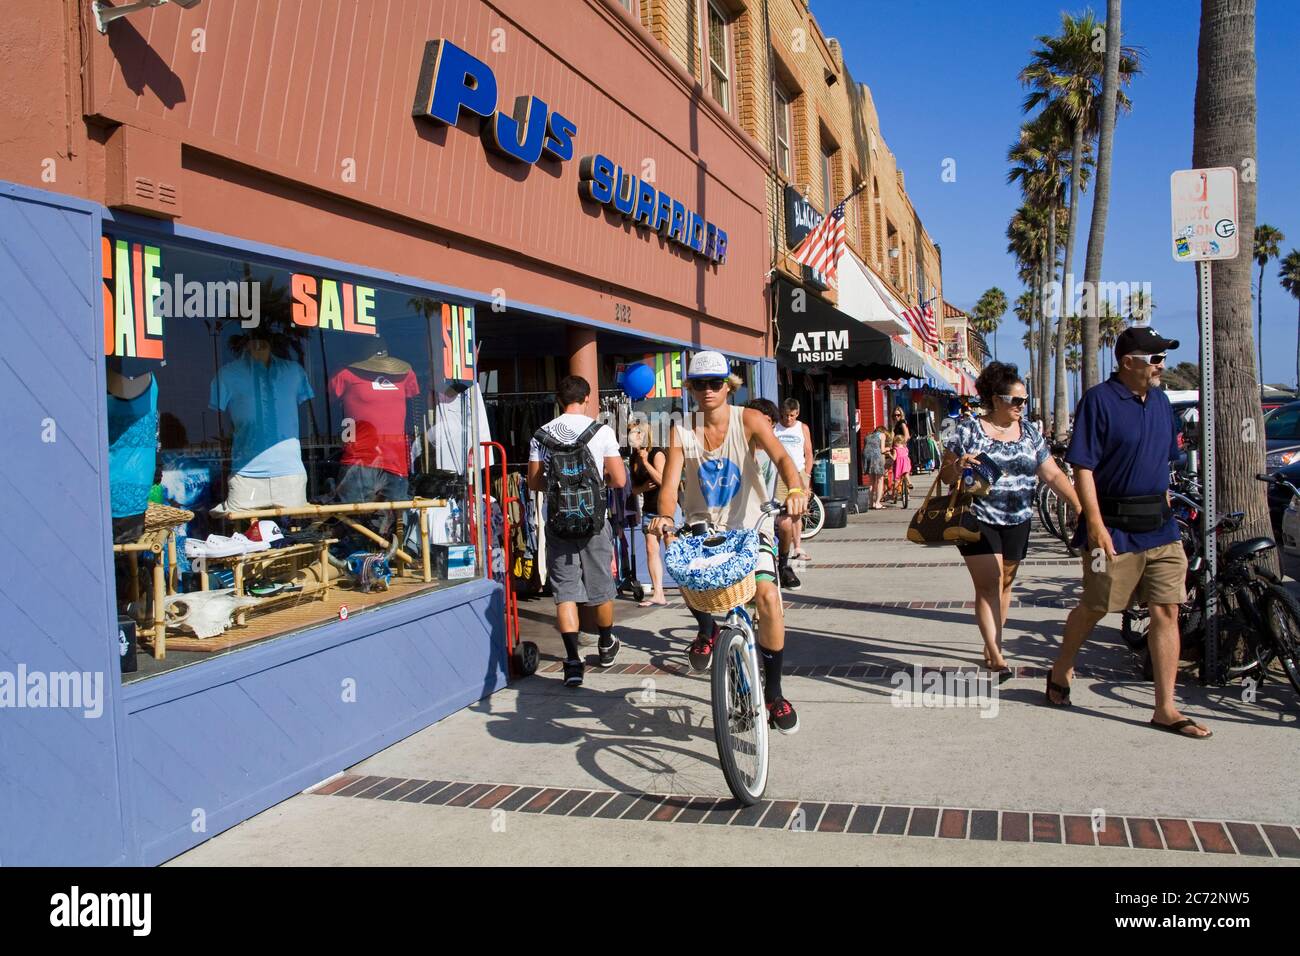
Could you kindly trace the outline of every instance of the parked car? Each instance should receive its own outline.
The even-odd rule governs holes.
[[[1293,401],[1277,408],[1267,414],[1264,419],[1266,443],[1266,470],[1270,473],[1300,461],[1300,401]]]
[[[1284,537],[1284,517],[1292,502],[1292,495],[1289,491],[1275,484],[1269,484],[1268,489],[1268,506],[1275,537],[1285,544]],[[1300,487],[1300,461],[1276,470],[1278,474]],[[1300,537],[1297,537],[1297,544],[1300,545]]]

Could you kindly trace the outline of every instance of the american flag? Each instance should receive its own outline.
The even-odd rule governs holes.
[[[913,330],[928,347],[937,349],[939,342],[938,334],[934,319],[934,312],[928,301],[903,311],[903,316]]]
[[[790,254],[793,259],[832,281],[836,279],[839,259],[845,245],[846,233],[844,220],[846,197],[798,245]]]

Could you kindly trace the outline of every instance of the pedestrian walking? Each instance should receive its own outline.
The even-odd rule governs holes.
[[[1106,613],[1122,611],[1135,602],[1147,604],[1151,618],[1148,640],[1154,676],[1155,708],[1150,724],[1160,729],[1195,739],[1210,738],[1212,731],[1181,713],[1173,700],[1180,645],[1178,610],[1186,598],[1187,559],[1168,497],[1170,462],[1179,457],[1178,424],[1167,396],[1159,387],[1168,351],[1180,346],[1149,327],[1131,327],[1120,334],[1114,348],[1116,370],[1109,379],[1088,390],[1076,409],[1073,436],[1065,458],[1074,466],[1082,517],[1074,544],[1088,546],[1083,555],[1083,598],[1068,617],[1062,647],[1047,680],[1046,699],[1053,707],[1070,705],[1070,682],[1077,652]]]
[[[807,425],[799,421],[801,406],[797,399],[790,397],[781,402],[781,420],[774,429],[774,433],[794,463],[801,477],[801,487],[807,489],[811,487],[811,475],[813,459],[813,448],[810,431]],[[792,553],[795,558],[808,561],[809,555],[803,551],[801,543],[802,523],[796,523],[793,527],[793,537]],[[778,503],[784,503],[785,492],[783,485],[778,484]]]
[[[1016,572],[1027,553],[1036,483],[1039,478],[1078,508],[1077,497],[1069,479],[1056,464],[1040,431],[1023,418],[1027,391],[1014,365],[995,362],[985,368],[975,383],[985,415],[959,419],[946,447],[940,478],[949,485],[964,483],[967,477],[987,482],[987,493],[975,496],[971,510],[979,525],[980,540],[958,546],[974,584],[976,619],[984,645],[984,664],[992,671],[1009,672],[1001,646]]]
[[[666,463],[666,453],[664,449],[652,445],[650,427],[645,421],[635,421],[629,427],[628,435],[630,455],[632,493],[642,495],[643,531],[647,530],[651,521],[659,514],[658,506],[659,490],[662,480],[662,471]],[[663,589],[663,569],[659,537],[646,534],[647,559],[652,586],[651,596],[638,603],[639,608],[667,604]]]
[[[889,439],[889,433],[883,425],[879,425],[865,438],[862,456],[862,467],[863,475],[868,478],[871,495],[870,509],[875,510],[884,510],[883,501],[885,477],[885,444]]]
[[[794,537],[794,522],[787,514],[779,513],[775,517],[775,527],[778,544],[778,579],[783,590],[800,590],[801,581],[789,563],[789,559]],[[760,446],[754,453],[769,500],[776,504],[778,472],[775,464]],[[768,399],[759,398],[746,403],[745,408],[760,411],[770,424],[774,430],[780,419],[780,412],[775,403]]]
[[[584,414],[591,386],[580,376],[567,376],[557,385],[556,400],[563,410],[561,415],[539,428],[530,443],[527,482],[529,489],[546,495],[547,571],[556,606],[557,625],[565,647],[563,674],[565,686],[580,686],[583,681],[584,665],[578,650],[579,626],[578,603],[593,607],[599,631],[598,660],[602,668],[613,664],[621,643],[613,635],[613,602],[616,592],[612,574],[613,544],[606,527],[606,487],[622,488],[627,474],[613,430]]]

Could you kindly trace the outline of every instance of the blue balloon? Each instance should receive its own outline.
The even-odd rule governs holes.
[[[656,377],[653,369],[643,363],[635,363],[627,367],[622,374],[619,384],[626,394],[634,401],[642,400],[654,390]]]

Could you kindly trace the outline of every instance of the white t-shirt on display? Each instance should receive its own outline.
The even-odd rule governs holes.
[[[570,413],[562,415],[541,427],[559,442],[574,442],[595,420],[583,414]],[[602,425],[588,441],[588,448],[599,471],[604,474],[604,459],[611,457],[621,457],[616,435],[608,425]],[[540,445],[535,437],[530,440],[529,453],[529,461],[549,461],[550,451]]]

